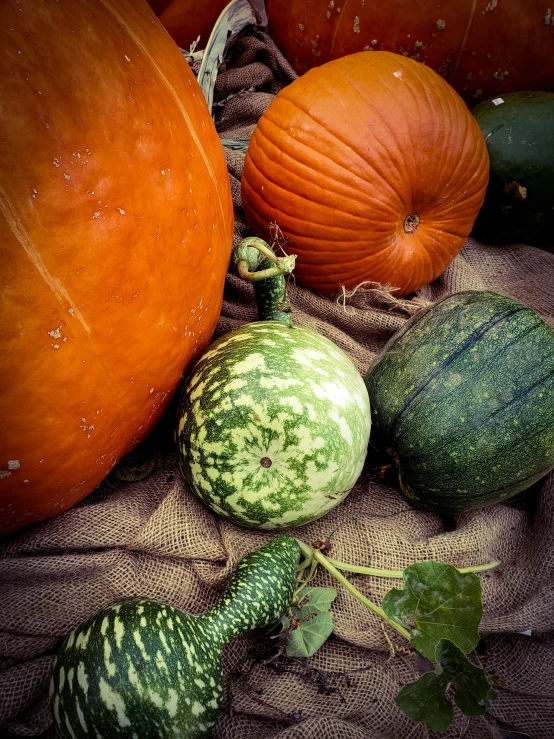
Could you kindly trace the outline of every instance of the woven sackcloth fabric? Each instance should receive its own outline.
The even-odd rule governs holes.
[[[55,736],[48,703],[49,675],[56,650],[73,627],[116,598],[138,594],[161,599],[196,614],[214,604],[232,569],[243,555],[267,541],[271,534],[243,529],[211,513],[183,484],[169,432],[158,433],[161,460],[156,471],[144,481],[102,485],[77,506],[57,517],[33,526],[0,544],[0,736]],[[501,558],[502,567],[482,576],[484,608],[480,661],[495,683],[497,697],[486,716],[469,720],[460,715],[443,737],[501,737],[508,728],[535,739],[554,738],[554,475],[548,476],[515,501],[444,520],[437,515],[415,510],[407,503],[392,480],[377,479],[367,465],[359,484],[342,504],[324,518],[293,532],[307,542],[333,534],[334,558],[394,570],[428,558],[463,566]],[[224,653],[226,698],[214,735],[220,739],[415,739],[434,736],[424,725],[411,722],[392,701],[401,684],[416,678],[422,666],[414,655],[397,649],[393,658],[379,620],[340,587],[334,607],[335,632],[308,665],[295,664],[284,670],[262,665],[258,655],[268,640],[251,633],[233,642]],[[500,248],[479,244],[470,238],[450,268],[438,279],[402,305],[391,304],[363,289],[337,299],[321,296],[292,283],[289,290],[296,323],[317,330],[340,345],[363,374],[392,334],[403,325],[416,301],[430,302],[463,289],[491,289],[523,302],[554,325],[554,253],[522,244]],[[236,43],[217,80],[215,99],[218,131],[223,139],[246,139],[277,91],[296,77],[267,34],[253,30]],[[229,272],[217,336],[256,318],[252,287]],[[244,154],[226,149],[236,217],[236,242],[248,233],[241,205],[240,178]],[[377,603],[395,581],[360,576],[355,584]],[[327,574],[318,574],[317,585],[333,585]],[[170,429],[172,407],[162,422]]]

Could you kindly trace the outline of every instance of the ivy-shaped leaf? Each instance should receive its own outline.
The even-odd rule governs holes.
[[[303,588],[297,596],[299,602],[303,602],[306,597],[308,600],[301,610],[308,613],[313,612],[319,613],[329,611],[330,608],[337,595],[337,591],[333,588],[323,587],[314,587],[310,588]]]
[[[418,680],[404,685],[395,698],[397,705],[411,718],[416,721],[424,721],[431,730],[442,731],[450,726],[454,715],[452,703],[446,698],[446,691],[450,683],[455,687],[454,699],[457,706],[468,716],[475,716],[484,714],[495,696],[483,670],[470,662],[461,650],[449,640],[440,640],[436,649],[435,660],[437,664],[435,671],[424,673]]]
[[[310,657],[320,648],[332,632],[334,627],[332,614],[329,612],[324,612],[298,624],[297,628],[291,631],[286,649],[287,656],[302,657]]]
[[[454,715],[454,710],[452,704],[445,696],[446,687],[448,683],[443,674],[437,674],[433,672],[426,672],[417,681],[406,683],[395,697],[396,704],[413,720],[419,722],[425,722],[430,729],[436,731],[442,731],[448,728],[452,722]]]
[[[410,631],[412,644],[418,651],[430,660],[435,661],[435,654],[438,643],[442,639],[450,640],[464,653],[470,652],[479,642],[478,628],[483,612],[481,598],[481,581],[474,573],[460,573],[454,566],[430,560],[409,566],[403,572],[404,590],[393,589],[386,594],[382,603],[382,608],[388,616]]]
[[[438,668],[442,669],[443,674],[447,680],[455,685],[455,702],[465,715],[472,716],[483,715],[496,695],[486,677],[484,670],[471,663],[465,655],[451,642],[447,640],[441,640],[437,648],[436,657]]]
[[[298,596],[298,601],[302,604],[302,608],[295,608],[294,617],[298,622],[296,628],[290,632],[286,649],[286,655],[297,657],[310,657],[319,649],[333,631],[334,626],[332,614],[329,609],[337,594],[336,590],[332,588],[315,587],[303,589]]]

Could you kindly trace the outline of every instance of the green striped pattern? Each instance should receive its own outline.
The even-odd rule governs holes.
[[[289,536],[276,536],[264,547],[249,554],[238,564],[222,597],[211,611],[201,616],[191,616],[165,603],[143,598],[124,599],[108,606],[72,632],[58,653],[54,666],[50,688],[51,705],[56,726],[63,739],[117,739],[191,739],[210,736],[220,707],[223,689],[221,653],[228,642],[243,632],[276,622],[290,605],[294,592],[299,553],[297,541]]]
[[[358,478],[366,456],[371,422],[368,394],[360,374],[345,353],[322,335],[305,328],[273,321],[264,321],[245,325],[217,340],[196,364],[183,391],[179,411],[178,439],[181,469],[190,488],[214,511],[244,526],[269,529],[300,525],[322,516],[344,499]]]
[[[467,291],[453,295],[411,318],[392,338],[371,368],[366,380],[371,400],[374,426],[385,446],[393,451],[398,460],[401,485],[408,497],[422,507],[443,512],[454,512],[476,508],[507,498],[525,489],[554,466],[554,331],[534,312],[513,300],[490,292]]]

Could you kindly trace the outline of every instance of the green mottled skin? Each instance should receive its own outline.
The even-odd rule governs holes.
[[[167,604],[144,598],[123,599],[108,606],[77,628],[61,647],[54,665],[50,688],[51,705],[56,726],[63,739],[101,738],[106,739],[194,739],[210,736],[220,707],[223,690],[221,654],[228,642],[244,632],[276,622],[291,604],[300,552],[295,538],[280,535],[275,537],[265,546],[245,556],[235,570],[223,595],[213,609],[200,616],[189,615]]]
[[[508,498],[527,488],[554,466],[554,331],[534,312],[513,300],[493,293],[468,291],[451,296],[414,316],[391,339],[370,369],[366,381],[371,401],[374,426],[386,447],[392,451],[398,463],[401,486],[408,497],[421,507],[442,512],[456,512],[479,507]]]
[[[512,92],[502,96],[503,103],[495,105],[491,100],[479,104],[471,110],[483,133],[490,159],[490,176],[485,200],[474,226],[473,235],[484,243],[497,244],[532,243],[551,243],[554,230],[554,92]]]
[[[283,276],[279,276],[253,282],[253,286],[255,295],[259,318],[261,321],[268,320],[276,320],[291,324],[292,320],[290,310],[290,303],[286,294],[286,278]],[[271,261],[266,258],[260,262],[258,270],[266,269],[272,265]]]
[[[244,526],[270,529],[300,525],[323,515],[343,500],[358,478],[366,455],[371,421],[367,390],[355,366],[339,348],[323,336],[303,327],[285,325],[274,320],[248,324],[224,336],[212,345],[195,366],[183,391],[179,409],[178,440],[181,470],[190,488],[213,510]]]

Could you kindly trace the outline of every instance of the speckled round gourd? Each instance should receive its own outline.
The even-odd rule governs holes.
[[[324,515],[344,499],[357,481],[365,460],[371,423],[368,395],[361,375],[346,354],[326,337],[304,327],[269,320],[247,324],[223,336],[208,349],[193,368],[182,394],[178,415],[178,442],[181,469],[188,486],[215,512],[247,527],[269,529],[302,525]]]
[[[277,622],[293,599],[299,555],[299,544],[290,536],[278,535],[263,547],[245,556],[235,570],[224,593],[213,609],[202,615],[191,615],[165,603],[146,598],[129,598],[112,603],[74,630],[62,646],[55,661],[50,687],[50,697],[55,724],[62,739],[197,739],[210,736],[220,708],[223,690],[221,654],[228,642],[246,631]]]

